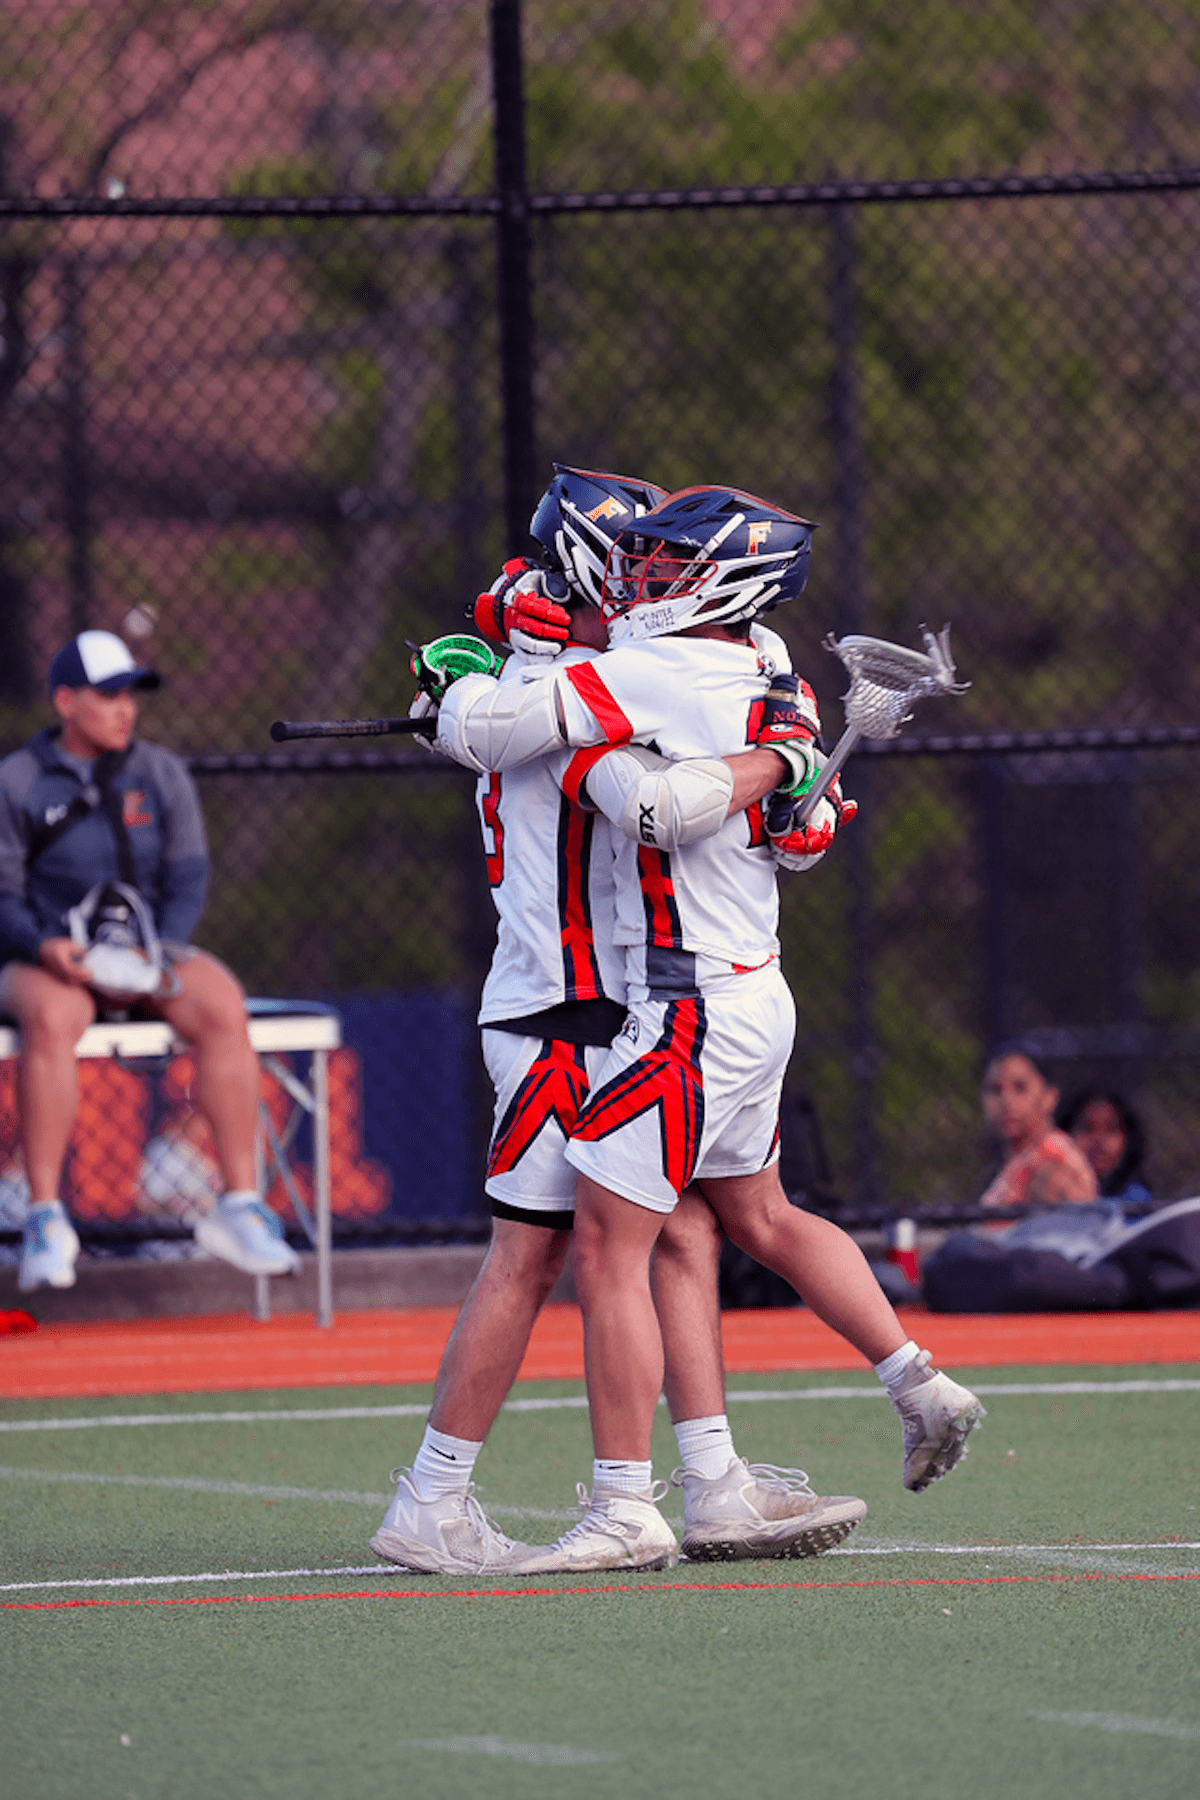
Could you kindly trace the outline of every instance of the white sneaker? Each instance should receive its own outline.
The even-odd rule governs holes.
[[[18,1289],[22,1292],[30,1292],[44,1285],[60,1289],[68,1288],[76,1284],[75,1263],[80,1250],[80,1241],[61,1202],[57,1200],[30,1207],[25,1220],[18,1275]]]
[[[396,1484],[396,1494],[370,1544],[377,1555],[413,1571],[450,1574],[510,1572],[514,1562],[529,1553],[531,1546],[508,1538],[487,1517],[474,1494],[473,1484],[463,1491],[423,1502],[417,1495],[410,1470],[393,1470],[391,1478]]]
[[[747,1462],[737,1458],[719,1479],[680,1469],[672,1473],[671,1483],[684,1489],[683,1553],[692,1560],[736,1560],[752,1558],[801,1558],[819,1555],[840,1543],[866,1517],[866,1503],[854,1497],[822,1497],[814,1494],[804,1471]]]
[[[655,1504],[667,1491],[666,1483],[656,1482],[641,1496],[597,1491],[591,1499],[583,1482],[577,1485],[578,1504],[585,1509],[583,1518],[553,1544],[535,1547],[509,1569],[511,1573],[521,1575],[615,1569],[651,1570],[674,1566],[678,1559],[678,1542]]]
[[[296,1273],[300,1265],[299,1256],[287,1245],[279,1217],[262,1199],[229,1206],[223,1199],[194,1226],[195,1241],[205,1250],[249,1274],[275,1275]]]
[[[903,1424],[905,1456],[902,1481],[907,1488],[917,1493],[948,1472],[967,1454],[967,1435],[987,1414],[975,1395],[931,1366],[931,1352],[923,1349],[909,1364],[899,1388],[889,1397]]]

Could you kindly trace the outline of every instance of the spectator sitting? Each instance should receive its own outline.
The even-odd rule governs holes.
[[[990,1130],[1000,1143],[1004,1162],[980,1199],[983,1208],[1009,1209],[1025,1206],[1091,1202],[1097,1198],[1098,1184],[1094,1169],[1072,1137],[1054,1125],[1054,1115],[1059,1096],[1048,1069],[1019,1044],[1000,1047],[987,1062],[982,1089],[983,1112]]]
[[[1057,1123],[1062,1130],[1070,1134],[1091,1164],[1098,1180],[1100,1196],[1117,1201],[1130,1216],[1154,1209],[1153,1195],[1141,1176],[1146,1144],[1141,1120],[1127,1100],[1115,1091],[1091,1086],[1078,1093],[1058,1110]]]
[[[73,1286],[79,1240],[60,1199],[61,1176],[78,1101],[75,1044],[104,1009],[166,1019],[195,1054],[194,1102],[211,1128],[224,1191],[216,1206],[194,1226],[200,1246],[250,1273],[292,1273],[299,1261],[284,1239],[278,1219],[258,1195],[255,1151],[260,1074],[249,1036],[242,989],[228,967],[187,943],[203,908],[209,868],[199,798],[182,759],[162,747],[132,739],[138,711],[135,691],[160,686],[157,672],[137,666],[125,644],[110,632],[89,630],[74,638],[52,659],[49,696],[60,721],[0,762],[0,1013],[16,1019],[21,1031],[19,1123],[29,1194],[18,1281],[20,1289]],[[98,934],[89,944],[85,915],[99,916],[114,892],[141,923],[140,935],[110,946],[125,984],[101,980]]]

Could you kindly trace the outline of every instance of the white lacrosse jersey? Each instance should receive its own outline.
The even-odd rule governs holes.
[[[764,965],[779,955],[776,868],[766,834],[761,803],[728,818],[716,833],[668,852],[639,844],[615,828],[612,835],[617,862],[615,939],[628,954],[627,973],[631,993],[692,985]],[[670,759],[732,755],[754,745],[760,728],[766,692],[775,673],[791,669],[787,648],[776,634],[756,626],[753,644],[675,635],[624,645],[562,671],[558,678],[569,742],[596,746],[577,751],[568,764],[564,788],[587,803],[586,770],[608,746],[636,740]]]
[[[483,990],[478,1020],[481,1025],[522,1018],[561,1003],[605,998],[625,1004],[624,954],[615,943],[613,833],[601,814],[584,811],[565,795],[558,781],[566,758],[561,755],[541,758],[479,777],[476,793],[491,893],[498,915],[497,944]],[[499,681],[520,680],[538,660],[514,651],[505,664]],[[572,645],[555,662],[554,669],[590,660],[597,652]]]

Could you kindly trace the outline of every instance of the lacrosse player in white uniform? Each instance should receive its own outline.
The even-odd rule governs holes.
[[[594,807],[584,810],[562,789],[570,752],[480,775],[477,796],[499,937],[478,1013],[485,1061],[496,1090],[495,1124],[486,1177],[494,1224],[488,1256],[456,1322],[440,1366],[429,1421],[412,1468],[393,1471],[397,1492],[371,1544],[378,1554],[411,1569],[448,1573],[509,1571],[531,1554],[491,1523],[471,1488],[475,1460],[519,1369],[534,1322],[563,1267],[573,1224],[576,1178],[564,1152],[596,1071],[625,1018],[625,953],[616,940],[613,827]],[[552,586],[571,602],[569,611],[547,594],[541,570],[520,558],[475,605],[479,626],[515,646],[500,680],[506,687],[562,651],[556,666],[582,666],[605,645],[607,627],[598,605],[606,560],[617,530],[666,496],[664,491],[630,479],[560,466],[530,525],[557,577]],[[657,1244],[653,1280],[666,1354],[665,1389],[688,1476],[705,1493],[733,1456],[725,1411],[717,1283],[721,1229],[703,1197],[693,1192],[668,1224]],[[819,1502],[785,1471],[737,1463],[745,1478],[722,1505],[711,1500],[689,1547],[696,1556],[813,1554],[845,1536],[866,1510],[860,1501]],[[742,755],[719,767],[715,790],[721,807],[757,802],[780,779],[780,757],[742,744]],[[664,772],[679,784],[677,803],[711,802],[714,773],[678,765]]]
[[[722,760],[745,744],[768,740],[789,766],[776,801],[796,803],[818,772],[814,707],[794,701],[789,738],[786,708],[771,707],[775,646],[754,622],[762,612],[804,589],[812,532],[805,521],[736,490],[703,487],[674,495],[620,536],[606,575],[603,603],[613,648],[602,657],[503,693],[485,678],[469,677],[450,688],[439,712],[438,740],[461,760],[501,769],[558,741],[588,750],[575,764],[578,797],[621,825],[617,935],[627,954],[629,1017],[600,1071],[567,1149],[579,1173],[576,1255],[595,1455],[592,1496],[577,1527],[516,1565],[520,1573],[629,1566],[632,1541],[644,1567],[671,1560],[675,1539],[654,1505],[649,1434],[663,1367],[647,1272],[654,1243],[680,1195],[697,1183],[734,1242],[790,1281],[804,1300],[872,1362],[904,1423],[904,1484],[917,1492],[955,1465],[983,1411],[975,1397],[939,1371],[905,1333],[853,1240],[832,1223],[791,1206],[778,1179],[778,1101],[795,1025],[792,999],[778,965],[776,866],[808,867],[831,841],[843,805],[835,787],[799,830],[787,805],[771,804],[765,830],[747,813],[693,804],[684,817],[664,777],[662,755],[697,771],[707,761],[715,788]],[[690,1478],[684,1473],[686,1549]]]

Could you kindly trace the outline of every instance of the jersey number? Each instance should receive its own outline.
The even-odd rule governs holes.
[[[504,827],[499,815],[499,808],[501,792],[501,775],[494,772],[489,775],[488,784],[481,797],[485,859],[489,884],[494,888],[501,884],[503,877],[503,853]]]

